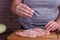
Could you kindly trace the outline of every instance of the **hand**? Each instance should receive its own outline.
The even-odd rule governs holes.
[[[18,6],[17,4],[15,5],[16,4],[12,5],[12,11],[14,12],[18,15],[23,17],[28,18],[32,17],[34,10],[33,10],[26,5],[27,4],[20,3]],[[14,10],[15,10],[16,11],[14,11]]]
[[[59,27],[58,23],[54,21],[50,21],[50,23],[49,21],[45,27],[48,28],[45,30],[52,31],[53,31],[59,28]]]

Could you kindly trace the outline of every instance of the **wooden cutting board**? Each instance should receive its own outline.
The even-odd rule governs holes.
[[[60,31],[56,34],[58,35],[58,39],[60,40]]]
[[[18,32],[23,30],[17,30],[6,38],[8,39],[6,40],[58,40],[58,38],[56,32],[51,32],[51,34],[47,36],[46,35],[39,37],[35,38],[31,38],[18,36],[14,33]]]

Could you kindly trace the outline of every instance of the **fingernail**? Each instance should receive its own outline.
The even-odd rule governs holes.
[[[34,12],[34,10],[31,11]]]

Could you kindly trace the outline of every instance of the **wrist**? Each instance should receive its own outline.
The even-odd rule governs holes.
[[[11,4],[16,4],[14,5],[22,3],[22,0],[13,0],[13,3]]]
[[[60,27],[59,25],[58,31],[60,31]]]
[[[13,0],[12,4],[11,9],[13,13],[16,13],[16,6],[20,4],[21,2],[21,0]]]
[[[60,22],[58,21],[56,21],[58,25],[58,31],[60,31]]]

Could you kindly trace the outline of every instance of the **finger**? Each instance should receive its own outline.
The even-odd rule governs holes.
[[[52,27],[47,30],[50,31],[57,26],[54,26],[56,25],[52,26]]]
[[[26,16],[28,15],[20,14],[18,11],[17,15],[19,15],[19,16],[27,18],[31,18],[31,16]]]
[[[57,26],[56,22],[54,22],[46,29],[48,30],[54,27],[55,26],[56,27]]]
[[[45,30],[45,35],[49,35],[50,33],[50,32]]]
[[[49,22],[48,22],[45,27],[47,28],[50,24],[54,22],[53,20]]]
[[[21,7],[18,7],[17,10],[20,10],[31,15],[33,15],[33,12],[29,11],[28,10]]]
[[[52,23],[46,28],[49,29],[56,24],[55,23],[55,22]]]
[[[51,30],[53,31],[59,29],[56,27]]]
[[[23,8],[17,10],[22,10],[20,11],[27,13],[25,14],[33,15],[33,13]]]
[[[51,30],[53,31],[55,30],[58,29],[58,24],[56,22],[55,26],[56,27]]]
[[[34,10],[33,10],[25,4],[21,4],[23,3],[19,4],[22,5],[20,6],[32,12],[34,12]]]
[[[28,18],[31,18],[32,16],[28,14],[27,14],[24,12],[18,10],[17,13],[17,15]]]

